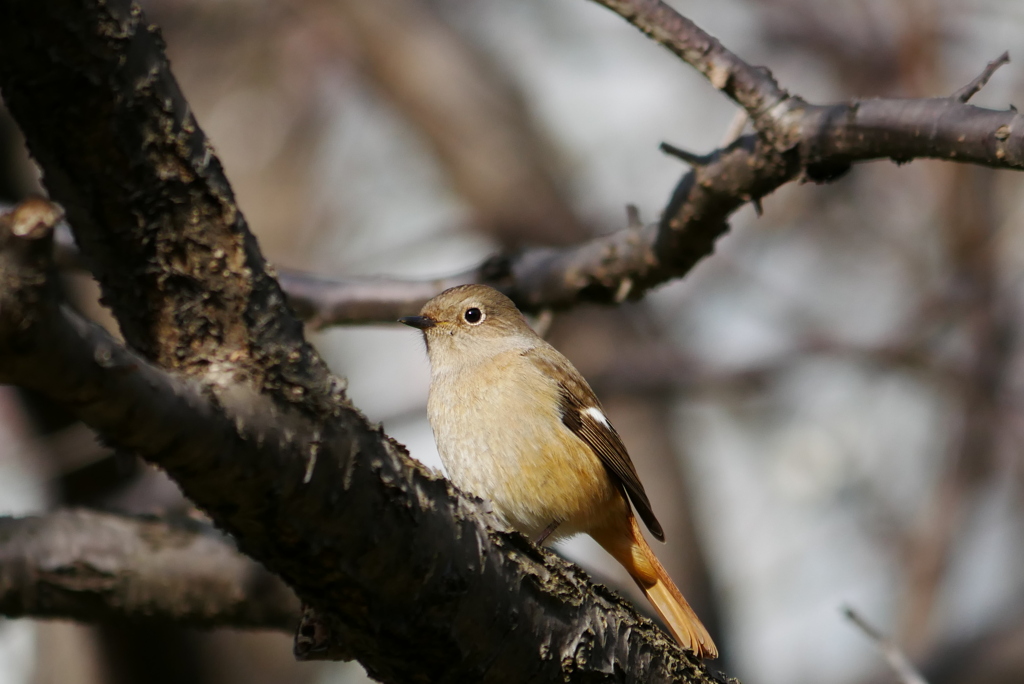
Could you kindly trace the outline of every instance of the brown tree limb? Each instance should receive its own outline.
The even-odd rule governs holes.
[[[650,289],[684,275],[713,250],[715,241],[727,230],[729,216],[749,201],[756,203],[785,183],[802,178],[825,183],[844,174],[854,162],[889,159],[902,163],[919,158],[944,159],[1001,168],[1024,169],[1024,120],[1015,110],[995,111],[965,104],[1003,62],[1001,58],[990,63],[979,77],[950,97],[917,99],[867,99],[829,105],[812,105],[781,90],[767,70],[750,66],[659,0],[595,0],[619,13],[700,70],[750,113],[758,132],[705,155],[682,153],[694,167],[680,180],[657,226],[631,226],[571,247],[525,249],[495,256],[471,271],[429,281],[386,279],[333,279],[295,273],[281,273],[281,283],[298,312],[319,326],[388,321],[417,312],[422,303],[450,285],[482,281],[504,290],[526,311],[569,307],[583,301],[610,303],[639,298]]]
[[[684,275],[713,250],[715,241],[728,229],[727,218],[747,202],[756,202],[785,183],[802,178],[823,183],[839,177],[855,162],[889,159],[901,163],[922,157],[1011,169],[1024,169],[1024,119],[1013,109],[997,111],[965,104],[1004,61],[1000,58],[989,64],[979,77],[950,97],[917,99],[867,99],[829,105],[812,105],[781,90],[767,70],[751,67],[668,6],[656,0],[594,0],[620,14],[694,66],[750,113],[759,134],[745,136],[724,148],[702,155],[669,148],[694,166],[679,182],[657,226],[632,226],[569,248],[536,248],[495,256],[474,270],[439,282],[485,282],[505,291],[526,311],[569,307],[584,300],[605,303],[639,298],[649,289]],[[414,311],[440,284],[387,282],[378,290],[368,281],[319,279],[315,286],[302,289],[299,307],[316,313],[318,324],[389,321]]]
[[[298,309],[322,325],[362,322],[389,322],[402,315],[414,314],[426,299],[450,285],[466,282],[485,282],[505,291],[525,310],[535,312],[545,308],[566,308],[583,301],[609,303],[641,297],[647,290],[684,275],[713,250],[715,241],[728,229],[727,218],[746,203],[768,195],[782,185],[800,177],[824,181],[842,175],[852,162],[887,159],[903,162],[920,157],[966,162],[998,168],[1024,169],[1024,121],[1016,112],[988,110],[961,103],[951,97],[913,100],[878,99],[821,107],[806,105],[790,111],[783,133],[796,144],[783,155],[755,135],[744,136],[733,144],[699,159],[706,162],[691,169],[678,185],[658,225],[632,226],[569,248],[533,248],[493,257],[472,271],[438,280],[417,282],[361,279],[337,280],[285,273],[281,282]]]
[[[57,212],[35,221],[31,203],[0,219],[0,379],[42,391],[75,411],[117,447],[135,452],[166,469],[218,523],[233,532],[242,550],[285,579],[305,601],[319,608],[331,628],[315,657],[358,658],[377,679],[399,682],[444,679],[463,681],[588,681],[599,675],[619,681],[713,681],[713,677],[673,645],[662,632],[620,598],[590,583],[578,569],[499,526],[479,505],[457,495],[447,481],[426,472],[376,430],[359,431],[350,421],[321,422],[239,385],[218,388],[166,372],[114,342],[108,334],[56,305],[48,237]]]
[[[922,157],[971,163],[997,168],[1024,169],[1024,119],[1014,111],[995,111],[964,104],[950,97],[912,100],[879,99],[825,106],[802,105],[789,113],[781,132],[795,146],[781,154],[757,135],[744,136],[730,146],[690,161],[703,161],[682,178],[657,225],[632,226],[569,248],[532,248],[493,257],[470,272],[431,282],[384,281],[378,289],[370,279],[335,280],[306,278],[295,305],[316,318],[320,326],[358,322],[392,322],[397,316],[411,314],[428,298],[450,284],[482,281],[504,290],[523,310],[535,312],[545,308],[566,308],[585,301],[608,303],[639,298],[652,288],[684,275],[713,251],[716,240],[727,231],[729,216],[748,202],[757,201],[788,182],[801,178],[825,182],[844,174],[853,162],[890,159],[901,163]],[[291,297],[291,274],[281,281]]]
[[[543,248],[496,256],[470,272],[428,282],[352,279],[340,281],[291,273],[282,274],[282,282],[296,308],[319,325],[359,322],[384,322],[415,312],[424,301],[446,287],[463,282],[486,282],[507,291],[527,311],[570,306],[580,301],[614,302],[624,295],[635,299],[651,288],[682,275],[713,250],[714,241],[727,229],[727,218],[741,206],[802,175],[821,181],[840,175],[852,162],[888,158],[901,161],[924,157],[962,161],[1004,168],[1024,168],[1024,124],[1015,112],[982,109],[961,103],[965,91],[979,87],[986,79],[981,77],[952,97],[915,100],[878,99],[816,107],[791,97],[784,117],[759,122],[776,130],[774,137],[794,145],[784,155],[755,135],[745,137],[728,147],[698,158],[707,162],[692,169],[680,182],[658,228],[633,226],[571,248]],[[702,51],[713,40],[680,16],[668,22],[674,30],[660,33],[679,52],[698,62],[705,73],[738,73],[744,78],[730,76],[731,90],[738,102],[752,104],[783,95],[766,72],[747,66],[715,42],[705,58]],[[647,26],[657,17],[673,16],[675,12],[660,3],[645,0],[636,6],[657,9],[654,13],[631,15],[633,22]],[[633,7],[631,2],[605,3],[623,10]]]
[[[222,371],[288,400],[302,394],[312,411],[333,412],[334,378],[304,338],[239,211],[221,167],[168,68],[158,30],[147,23],[138,6],[128,0],[83,3],[60,0],[39,3],[18,1],[0,7],[0,80],[4,102],[24,133],[29,149],[41,168],[48,191],[66,210],[77,242],[102,288],[104,303],[112,309],[128,343],[161,366],[196,376]]]
[[[123,516],[84,510],[62,510],[43,516],[19,518],[0,517],[0,614],[10,617],[68,618],[84,622],[137,621],[171,622],[185,626],[253,628],[293,631],[298,623],[300,602],[282,581],[237,551],[229,541],[198,523],[164,521],[151,518]]]

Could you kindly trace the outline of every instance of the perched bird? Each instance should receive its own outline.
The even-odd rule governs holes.
[[[682,646],[703,657],[718,657],[711,637],[644,540],[629,502],[654,536],[663,542],[665,536],[621,439],[608,420],[592,389],[570,361],[533,331],[510,299],[484,284],[453,287],[427,302],[419,314],[399,321],[423,331],[431,367],[428,413],[441,458],[452,481],[459,487],[492,502],[496,514],[536,542],[588,533],[628,571]]]

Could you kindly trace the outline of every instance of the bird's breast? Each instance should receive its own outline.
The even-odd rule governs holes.
[[[558,536],[585,531],[625,502],[597,455],[562,423],[557,401],[557,384],[515,351],[460,372],[434,373],[427,409],[440,455],[451,480],[462,489],[491,501],[497,513],[515,528],[534,538],[555,520],[562,521]]]

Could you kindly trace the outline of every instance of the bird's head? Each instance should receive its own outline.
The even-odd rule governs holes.
[[[512,348],[530,348],[538,338],[515,305],[509,298],[490,286],[478,284],[469,284],[448,289],[427,302],[417,316],[402,317],[399,321],[423,332],[432,365],[458,360],[464,364],[491,357]]]

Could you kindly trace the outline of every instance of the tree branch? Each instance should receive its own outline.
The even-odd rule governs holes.
[[[388,681],[457,680],[580,680],[661,681],[709,678],[624,603],[587,583],[574,569],[514,535],[488,528],[485,514],[408,460],[402,450],[365,421],[303,337],[237,208],[218,163],[169,72],[158,34],[128,0],[13,0],[0,4],[0,84],[5,102],[21,126],[53,197],[66,206],[76,237],[137,356],[53,304],[45,271],[46,241],[10,236],[3,240],[0,366],[4,377],[36,387],[72,406],[111,441],[164,467],[217,523],[235,535],[241,549],[284,578],[299,595],[334,618],[329,639],[339,655],[358,657],[374,676]],[[660,2],[606,2],[649,23],[652,35],[690,56],[719,87],[750,111],[759,135],[742,137],[684,176],[658,226],[633,227],[568,250],[530,250],[493,259],[477,271],[483,280],[501,285],[526,309],[640,297],[646,289],[684,274],[711,250],[732,212],[798,177],[829,181],[860,159],[931,157],[1020,169],[1022,127],[1015,113],[979,109],[949,98],[913,101],[880,100],[816,108],[765,86],[764,79],[703,34],[686,44],[691,25]]]
[[[415,311],[422,302],[448,285],[463,282],[483,282],[501,288],[525,311],[570,307],[581,302],[616,303],[624,298],[638,299],[651,288],[683,276],[712,251],[716,240],[727,231],[729,216],[749,201],[755,204],[784,184],[801,178],[821,183],[838,179],[856,162],[887,159],[902,163],[922,157],[1011,169],[1024,169],[1024,119],[1013,109],[998,111],[971,106],[964,101],[984,85],[1003,59],[996,59],[976,80],[950,97],[917,99],[867,99],[829,105],[811,105],[779,88],[767,70],[750,66],[659,0],[594,0],[616,12],[694,66],[750,113],[758,133],[744,136],[725,147],[703,155],[667,148],[693,166],[676,187],[657,226],[633,226],[568,248],[534,248],[495,256],[470,272],[431,282],[381,281],[319,279],[305,283],[297,304],[321,325],[358,322],[384,322]]]
[[[988,63],[982,73],[961,89],[952,95],[953,98],[961,102],[966,103],[982,88],[986,85],[994,73],[1002,66],[1010,62],[1009,51],[1004,51],[999,57]]]
[[[789,98],[788,93],[780,88],[769,71],[752,67],[726,48],[716,39],[708,34],[660,0],[593,0],[620,15],[647,35],[670,50],[705,76],[714,87],[722,91],[746,110],[757,128],[762,128],[762,119],[775,107]]]
[[[331,4],[335,19],[346,25],[349,40],[356,44],[357,62],[368,72],[376,88],[383,92],[424,136],[457,191],[472,211],[474,224],[504,245],[547,244],[569,245],[585,238],[588,234],[561,193],[553,162],[555,156],[530,120],[529,112],[501,69],[487,69],[487,55],[479,53],[440,18],[430,4],[419,0],[340,0]]]
[[[121,516],[81,510],[63,510],[43,516],[20,518],[0,517],[0,614],[10,617],[68,618],[86,622],[107,622],[115,620],[174,622],[186,626],[255,628],[291,631],[297,627],[300,605],[293,592],[276,577],[234,549],[232,544],[202,525],[183,521],[174,523],[148,518]]]
[[[0,5],[0,86],[7,107],[21,128],[51,196],[65,208],[77,242],[102,288],[104,303],[113,310],[127,343],[163,367],[196,376],[222,372],[291,402],[300,394],[309,409],[325,415],[334,411],[336,380],[305,340],[238,209],[223,170],[169,70],[159,33],[131,0],[47,0],[43,2],[16,0]]]
[[[474,281],[477,277],[474,271],[439,279],[422,281],[382,278],[364,278],[332,279],[294,271],[280,270],[277,275],[296,314],[315,328],[333,325],[396,321],[399,317],[417,314],[425,302],[449,287]]]
[[[997,58],[976,80],[950,97],[918,99],[868,99],[830,105],[811,105],[779,88],[767,70],[750,66],[659,0],[594,0],[620,14],[694,66],[750,113],[758,132],[705,155],[684,154],[692,168],[677,185],[657,226],[631,226],[571,247],[526,249],[493,257],[471,271],[439,279],[418,282],[393,279],[333,279],[283,272],[281,282],[299,313],[319,326],[364,322],[387,322],[417,312],[423,302],[447,287],[467,282],[484,282],[505,291],[525,311],[570,307],[581,302],[613,303],[642,297],[649,289],[684,275],[713,251],[716,240],[728,230],[728,218],[748,201],[757,203],[785,183],[801,178],[824,183],[842,176],[854,162],[889,159],[902,163],[922,157],[1024,170],[1024,120],[1015,110],[997,111],[970,106],[964,101],[981,87],[1003,61]]]
[[[69,406],[119,448],[136,452],[166,469],[217,522],[234,533],[241,549],[284,578],[306,602],[319,608],[331,629],[319,647],[335,658],[358,657],[373,675],[385,681],[488,680],[488,671],[505,681],[582,681],[611,675],[618,681],[713,681],[711,676],[625,601],[590,582],[578,569],[499,526],[479,505],[458,495],[447,481],[427,472],[377,430],[360,430],[350,421],[322,422],[238,385],[216,387],[167,373],[114,342],[104,331],[56,305],[47,228],[56,223],[57,211],[35,221],[37,200],[0,219],[0,380],[34,388]]]

